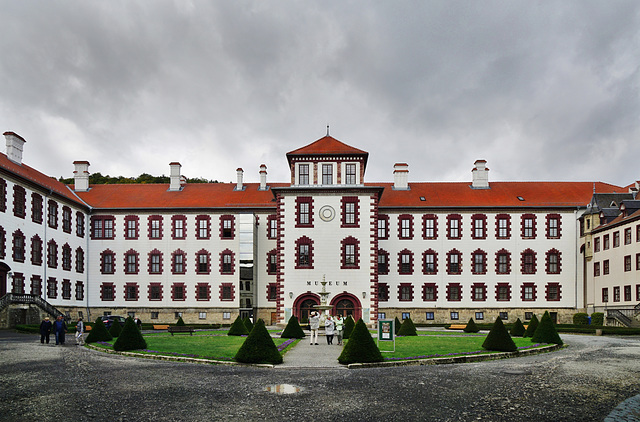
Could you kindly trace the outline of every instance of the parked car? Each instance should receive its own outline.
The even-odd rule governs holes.
[[[112,315],[108,315],[106,316],[102,316],[100,317],[107,329],[109,329],[113,323],[115,321],[119,322],[121,326],[124,326],[126,319],[125,317]]]

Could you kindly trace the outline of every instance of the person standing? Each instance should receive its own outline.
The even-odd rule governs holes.
[[[310,329],[311,330],[310,343],[312,346],[315,342],[315,345],[318,345],[318,337],[319,323],[320,319],[319,314],[317,311],[313,311],[310,315],[309,319]]]
[[[63,319],[62,316],[58,316],[53,326],[54,334],[55,332],[56,345],[60,344],[64,345],[65,341],[65,334],[67,330],[67,328],[66,324]]]
[[[134,322],[135,322],[137,327],[141,332],[142,324],[141,320],[137,317],[136,317]]]
[[[343,326],[344,322],[342,316],[338,314],[335,318],[335,328],[337,340],[337,345],[342,345],[342,338]]]
[[[333,338],[334,336],[335,324],[331,317],[331,316],[328,315],[326,320],[325,321],[325,331],[327,342],[328,345],[332,345]]]
[[[52,324],[50,320],[49,316],[46,316],[40,325],[41,343],[44,344],[46,339],[46,344],[49,344],[50,339],[50,335],[52,328]]]
[[[83,320],[80,316],[76,325],[76,336],[75,334],[76,340],[76,344],[78,345],[82,345],[84,344],[84,340],[83,336],[84,332],[84,325]]]

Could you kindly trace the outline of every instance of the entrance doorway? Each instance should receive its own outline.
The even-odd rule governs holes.
[[[350,315],[355,318],[354,313],[355,307],[353,303],[350,299],[343,299],[336,303],[335,308],[335,314],[340,315],[345,318]]]
[[[343,293],[337,296],[330,302],[333,307],[331,314],[341,315],[344,318],[351,316],[356,321],[362,317],[362,305],[357,297],[349,293]]]

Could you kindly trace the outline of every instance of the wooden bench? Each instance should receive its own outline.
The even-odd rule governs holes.
[[[456,330],[463,330],[466,328],[466,324],[453,324],[448,327],[447,328],[447,329]]]
[[[169,325],[153,325],[153,329],[156,330],[167,330],[169,327]]]
[[[172,326],[168,328],[168,333],[169,331],[173,337],[174,332],[175,333],[184,333],[189,332],[192,336],[194,331],[195,330],[191,327],[183,326]]]

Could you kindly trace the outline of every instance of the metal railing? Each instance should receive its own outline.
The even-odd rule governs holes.
[[[25,294],[8,293],[0,299],[0,312],[5,308],[11,304],[32,304],[37,306],[55,318],[59,316],[64,316],[64,314],[56,308],[37,295]]]
[[[632,318],[625,314],[629,312],[629,311],[633,312],[633,309],[622,309],[618,310],[607,310],[607,318],[611,318],[616,320],[622,324],[627,327],[631,326],[633,321]]]

